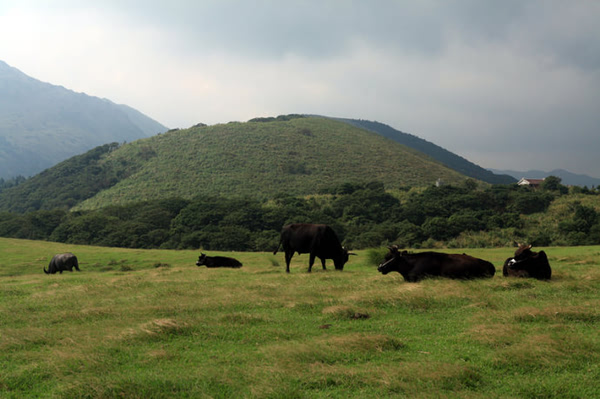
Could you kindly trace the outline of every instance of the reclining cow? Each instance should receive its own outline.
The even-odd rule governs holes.
[[[552,272],[548,259],[544,251],[535,252],[531,251],[532,245],[518,244],[519,248],[515,252],[514,257],[506,259],[503,268],[503,275],[506,277],[528,277],[540,280],[550,280]]]
[[[78,271],[80,271],[78,264],[78,259],[74,254],[70,253],[55,254],[49,263],[48,270],[44,267],[43,271],[47,274],[54,274],[58,271],[61,275],[63,271],[68,271],[72,272],[74,267]]]
[[[221,256],[208,256],[202,253],[201,253],[195,266],[205,266],[209,268],[225,267],[238,268],[242,267],[242,263],[234,258]]]
[[[416,282],[427,277],[443,277],[455,279],[490,278],[494,276],[495,272],[495,268],[493,264],[487,261],[464,254],[450,254],[435,252],[426,252],[410,254],[406,251],[400,252],[397,246],[392,246],[383,263],[379,265],[378,271],[384,275],[390,272],[395,271],[399,273],[404,277],[405,281],[412,282]]]

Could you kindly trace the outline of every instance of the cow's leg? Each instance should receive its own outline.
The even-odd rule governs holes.
[[[286,251],[285,254],[286,268],[286,272],[289,273],[290,271],[290,263],[293,256],[293,252],[290,252]]]
[[[309,264],[308,272],[311,272],[312,268],[314,264],[315,258],[315,254],[311,253],[310,255]]]
[[[326,270],[326,265],[325,267],[326,260],[325,258],[321,258],[321,261],[323,270]]]

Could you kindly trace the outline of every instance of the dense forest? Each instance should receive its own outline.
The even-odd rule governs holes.
[[[540,188],[535,190],[517,185],[496,185],[480,187],[475,180],[467,180],[461,185],[432,186],[427,188],[387,191],[382,183],[344,184],[311,196],[280,195],[270,200],[260,200],[252,198],[229,198],[202,195],[192,199],[175,198],[141,202],[83,211],[39,210],[23,214],[0,212],[0,236],[8,237],[116,247],[250,251],[272,251],[277,244],[281,226],[293,222],[330,223],[348,248],[359,249],[394,244],[409,248],[510,246],[513,241],[525,241],[537,246],[600,244],[600,190],[563,186],[557,177],[548,177]]]

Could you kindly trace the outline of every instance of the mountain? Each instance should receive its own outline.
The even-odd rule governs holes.
[[[449,167],[467,176],[493,184],[510,184],[518,181],[511,175],[502,173],[496,174],[477,165],[437,145],[413,135],[399,131],[387,125],[378,122],[363,120],[336,118],[336,119],[377,133],[428,155]]]
[[[433,185],[437,179],[456,184],[464,182],[466,177],[424,154],[372,132],[329,118],[295,116],[276,120],[239,122],[177,130],[125,144],[104,145],[85,154],[70,158],[17,186],[0,192],[0,210],[23,212],[39,209],[70,208],[87,209],[131,202],[172,197],[192,198],[201,194],[225,197],[242,196],[267,199],[283,194],[298,195],[316,194],[346,183],[382,182],[389,189]]]
[[[63,160],[103,144],[114,142],[132,141],[166,131],[166,127],[128,106],[115,104],[111,101],[74,92],[63,87],[39,81],[0,61],[0,178],[10,178],[18,175],[31,176]]]
[[[524,171],[500,170],[490,169],[492,172],[497,173],[507,174],[516,178],[517,179],[526,178],[539,179],[551,176],[555,176],[561,178],[561,183],[565,185],[582,186],[587,186],[588,188],[600,186],[600,179],[581,174],[577,174],[561,169],[556,169],[549,172],[534,170]]]

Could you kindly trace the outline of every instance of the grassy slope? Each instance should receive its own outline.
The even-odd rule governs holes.
[[[384,136],[415,149],[436,159],[455,170],[467,176],[493,184],[506,184],[517,183],[516,179],[508,175],[497,175],[437,145],[413,135],[399,131],[387,125],[377,122],[364,120],[348,119],[337,119],[347,123],[376,132]]]
[[[390,188],[408,185],[431,185],[440,177],[447,182],[460,182],[466,177],[443,166],[427,156],[370,132],[325,118],[302,118],[284,122],[252,123],[233,123],[176,131],[129,144],[110,154],[113,161],[122,158],[134,163],[142,157],[146,158],[137,173],[82,204],[82,208],[94,208],[121,202],[176,196],[191,197],[199,194],[242,195],[269,197],[283,192],[302,195],[314,193],[323,188],[328,188],[348,182],[382,181]]]
[[[283,262],[282,255],[259,253],[230,253],[245,264],[238,270],[195,268],[196,251],[125,250],[6,239],[0,239],[0,318],[3,322],[0,337],[0,396],[8,398],[33,397],[273,397],[379,398],[392,396],[421,398],[442,397],[479,398],[551,397],[598,397],[600,372],[599,304],[600,272],[598,264],[599,247],[546,248],[555,274],[552,282],[506,279],[500,275],[485,281],[428,280],[417,284],[406,284],[398,274],[380,276],[369,263],[364,251],[353,257],[343,272],[317,270],[306,274],[307,255],[294,257],[290,276],[272,263]],[[72,249],[80,258],[82,272],[47,276],[41,271],[53,253]],[[467,251],[492,261],[500,272],[502,261],[511,253],[505,249]],[[170,266],[153,267],[159,261]]]

